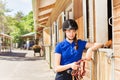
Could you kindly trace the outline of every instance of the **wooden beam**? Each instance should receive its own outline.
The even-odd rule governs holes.
[[[38,25],[38,27],[47,27],[46,24],[47,23],[41,24],[40,23],[36,25]]]
[[[38,18],[42,18],[50,16],[51,12],[41,15],[39,15]]]
[[[46,25],[47,26],[49,26],[55,21],[62,11],[64,11],[71,2],[72,4],[72,0],[61,0],[63,1],[59,0],[56,0],[55,6],[50,16]]]
[[[43,29],[43,27],[37,27],[37,31],[38,29],[39,31]]]
[[[48,19],[47,17],[46,19],[40,20],[38,20],[38,23],[46,22]]]
[[[53,3],[53,4],[45,6],[46,7],[40,7],[39,10],[40,12],[46,10],[47,10],[54,7],[55,5],[55,3]]]
[[[47,23],[47,21],[40,23],[42,25]]]

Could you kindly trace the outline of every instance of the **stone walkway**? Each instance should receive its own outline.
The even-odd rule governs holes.
[[[25,57],[9,56],[11,55],[7,56],[0,56],[0,80],[54,80],[55,73],[54,73],[53,69],[49,69],[49,65],[46,60],[45,61],[43,57],[34,57],[33,55],[33,51],[18,50],[14,50],[14,51],[11,52],[13,53],[26,54]]]

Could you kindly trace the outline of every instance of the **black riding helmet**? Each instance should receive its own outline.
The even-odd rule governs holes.
[[[69,19],[65,21],[64,22],[62,26],[63,31],[65,31],[67,29],[73,29],[77,30],[78,28],[78,26],[75,20]]]

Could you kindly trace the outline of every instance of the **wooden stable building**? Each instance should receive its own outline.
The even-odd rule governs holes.
[[[79,39],[83,39],[87,41],[94,42],[98,42],[103,43],[103,44],[109,40],[112,40],[112,47],[110,48],[102,48],[97,51],[93,56],[93,60],[88,62],[86,68],[86,74],[84,78],[84,80],[120,80],[120,64],[119,66],[120,60],[120,36],[120,0],[32,0],[33,9],[34,17],[34,27],[37,32],[41,34],[42,35],[38,37],[36,34],[36,38],[41,39],[42,37],[42,43],[44,47],[45,57],[45,59],[49,62],[50,66],[50,68],[54,68],[54,49],[56,44],[64,39],[64,34],[62,30],[62,23],[67,19],[75,19],[77,22],[79,26],[77,38]]]
[[[0,33],[0,52],[7,52],[5,51],[10,52],[11,52],[12,48],[12,37],[6,34],[2,33]]]

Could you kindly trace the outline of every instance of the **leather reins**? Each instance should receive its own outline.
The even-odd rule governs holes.
[[[82,59],[78,61],[77,64],[78,65],[79,65],[78,69],[76,70],[72,70],[71,75],[72,73],[72,77],[73,75],[76,79],[77,80],[82,79],[85,74],[86,70],[85,72],[85,60],[82,60]]]

